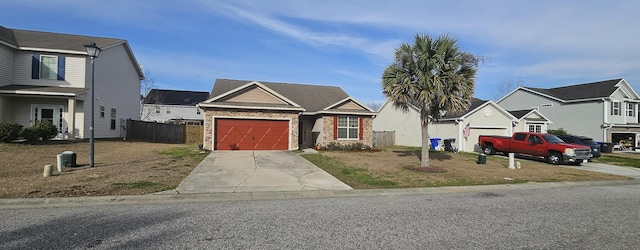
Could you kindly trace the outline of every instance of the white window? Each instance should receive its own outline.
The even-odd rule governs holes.
[[[614,101],[613,103],[612,101],[611,111],[611,115],[613,115],[620,116],[621,114],[621,109],[620,111],[621,106],[620,102],[616,101]]]
[[[541,126],[542,128],[541,124],[528,124],[528,132],[539,133],[541,133]]]
[[[105,118],[105,108],[104,106],[100,106],[100,116],[101,118]]]
[[[634,116],[635,112],[635,108],[634,110],[635,105],[632,103],[627,103],[626,106],[627,106],[626,111],[626,115],[629,117],[634,117],[635,115]]]
[[[116,128],[116,116],[117,118],[116,110],[115,108],[111,108],[111,122],[110,126],[111,130],[115,130]]]
[[[166,109],[166,113],[169,114],[171,113],[170,108],[171,107],[167,107]]]
[[[58,59],[56,56],[52,56],[42,55],[40,58],[40,79],[44,79],[57,80],[58,78]]]
[[[339,116],[338,119],[337,130],[338,134],[337,138],[340,139],[358,139],[359,127],[359,118],[354,116]]]
[[[157,106],[155,108],[155,113],[158,114],[160,113],[160,108],[161,107]]]

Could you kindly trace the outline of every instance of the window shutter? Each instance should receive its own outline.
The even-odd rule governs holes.
[[[32,79],[39,79],[39,75],[40,69],[39,70],[40,64],[40,55],[34,53],[32,57]]]
[[[362,140],[363,140],[363,118],[361,117],[359,117],[359,139]]]
[[[65,80],[65,61],[66,61],[64,56],[58,56],[58,71],[57,80]]]
[[[336,140],[338,135],[338,130],[337,132],[338,128],[338,117],[336,116],[334,116],[334,121],[333,123],[334,127],[333,131],[334,136],[333,136],[335,141]]]

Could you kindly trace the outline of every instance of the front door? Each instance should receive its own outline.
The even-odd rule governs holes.
[[[53,125],[57,127],[60,133],[63,126],[63,106],[43,105],[35,105],[33,108],[33,115],[34,121],[42,121],[46,120],[50,121]]]

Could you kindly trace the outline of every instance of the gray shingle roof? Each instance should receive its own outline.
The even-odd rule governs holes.
[[[257,81],[266,87],[271,89],[281,95],[305,108],[307,112],[317,112],[323,110],[329,106],[349,97],[340,87],[332,86],[309,85],[303,84],[281,83]],[[222,94],[251,82],[253,81],[245,80],[216,79],[211,93],[211,97],[215,97]]]
[[[572,100],[576,100],[596,98],[609,97],[616,89],[616,85],[622,80],[622,78],[608,80],[595,82],[579,84],[561,87],[547,89],[526,87],[525,88],[563,100],[569,101]]]
[[[515,117],[519,119],[520,119],[524,116],[532,111],[532,109],[527,109],[529,110],[523,110],[507,111],[510,113]]]
[[[458,113],[448,113],[443,116],[442,119],[447,119],[456,118],[460,117],[477,108],[487,102],[489,101],[487,100],[482,100],[477,98],[473,98],[468,109],[462,112]]]
[[[196,104],[206,100],[210,97],[208,92],[192,91],[172,90],[156,89],[151,89],[147,95],[144,100],[144,104],[153,104],[176,105],[182,105],[195,106]]]
[[[25,30],[13,29],[7,28],[0,26],[0,40],[17,47],[42,49],[65,50],[71,51],[86,52],[84,45],[96,42],[97,46],[102,48],[125,42],[127,42],[122,39],[98,37],[77,35]]]

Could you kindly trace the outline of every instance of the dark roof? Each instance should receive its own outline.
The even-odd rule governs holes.
[[[523,110],[507,111],[510,113],[515,117],[519,119],[520,119],[524,116],[532,111],[532,109],[527,109],[529,110]]]
[[[443,119],[456,118],[460,117],[477,108],[487,102],[489,101],[487,100],[482,100],[477,98],[473,98],[471,101],[470,105],[467,110],[464,111],[459,113],[448,113],[446,114],[442,117]]]
[[[269,82],[257,81],[261,84],[306,109],[307,112],[315,112],[323,110],[329,106],[349,97],[340,87],[332,86],[310,85],[302,84]],[[211,93],[211,97],[215,97],[254,81],[244,80],[216,79]]]
[[[196,104],[206,100],[210,97],[208,92],[194,91],[170,90],[156,89],[151,89],[147,95],[144,100],[144,104],[152,104],[175,105],[182,105],[195,106]]]
[[[547,89],[537,88],[523,87],[525,88],[563,100],[576,100],[596,98],[609,97],[616,89],[615,85],[619,83],[623,78],[617,78],[619,79],[614,79],[596,82],[586,83]]]
[[[42,49],[66,50],[71,51],[86,52],[84,45],[96,42],[97,46],[102,48],[125,42],[123,39],[97,37],[68,34],[46,32],[25,30],[13,29],[7,28],[0,26],[0,40],[17,47]]]

